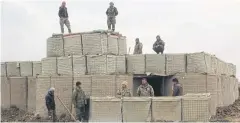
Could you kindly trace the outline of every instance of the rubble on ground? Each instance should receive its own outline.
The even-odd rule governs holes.
[[[231,105],[217,108],[217,110],[216,115],[212,117],[210,121],[215,122],[226,122],[230,121],[228,122],[235,121],[240,121],[240,98],[237,100]]]

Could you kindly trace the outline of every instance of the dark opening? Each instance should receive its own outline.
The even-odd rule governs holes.
[[[133,82],[133,96],[137,96],[137,88],[140,86],[142,82],[142,78],[146,78],[149,84],[153,87],[155,96],[169,96],[169,94],[171,87],[172,82],[170,81],[172,77],[173,76],[145,76],[141,75],[143,76],[135,76]]]

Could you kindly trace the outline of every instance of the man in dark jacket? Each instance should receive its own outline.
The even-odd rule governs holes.
[[[156,41],[153,45],[153,49],[158,55],[159,53],[163,54],[165,45],[165,42],[162,40],[161,39],[159,35],[158,36],[157,34]]]
[[[71,34],[71,28],[70,23],[68,19],[68,14],[66,6],[66,2],[64,1],[63,0],[61,7],[60,5],[58,15],[60,19],[60,22],[61,32],[64,33],[64,24],[67,26],[69,34],[70,32]]]
[[[50,88],[46,96],[45,95],[46,106],[48,110],[48,115],[50,119],[51,117],[54,123],[56,120],[56,116],[55,105],[54,94],[54,90],[56,90],[52,87],[53,88]]]
[[[171,81],[173,81],[173,95],[171,96],[181,96],[183,91],[182,87],[177,78],[175,78]]]
[[[73,102],[74,107],[76,111],[77,119],[82,122],[83,120],[84,122],[85,111],[86,97],[85,93],[82,89],[81,86],[81,82],[77,81],[79,82],[76,82],[76,86],[73,92],[72,102]]]
[[[112,26],[112,31],[115,31],[116,17],[118,15],[118,11],[116,7],[114,7],[114,3],[112,2],[110,2],[110,6],[107,10],[106,12],[107,18],[108,31],[109,30],[111,30],[111,24]]]

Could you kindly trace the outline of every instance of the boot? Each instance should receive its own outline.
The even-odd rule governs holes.
[[[112,24],[112,30],[114,33],[115,29],[115,24]]]
[[[71,29],[68,29],[68,32],[71,33]]]

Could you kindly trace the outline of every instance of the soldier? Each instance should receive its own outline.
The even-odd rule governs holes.
[[[142,80],[142,84],[138,87],[137,92],[138,96],[154,96],[154,91],[151,85],[149,85],[146,79],[147,78],[143,78]]]
[[[159,35],[157,35],[156,40],[156,41],[153,45],[153,49],[158,55],[160,51],[162,55],[164,50],[165,44],[165,42],[161,39]]]
[[[173,85],[173,95],[171,96],[181,96],[182,95],[182,91],[183,91],[182,87],[177,78],[175,78],[172,80],[174,84]]]
[[[47,95],[45,96],[46,106],[48,111],[48,115],[51,120],[51,117],[54,123],[56,120],[56,114],[55,105],[54,94],[55,88],[51,87],[48,91]]]
[[[67,26],[69,34],[70,32],[71,34],[71,29],[69,20],[68,19],[68,12],[66,7],[66,3],[67,2],[63,1],[61,7],[60,5],[58,15],[60,19],[60,21],[61,33],[64,33],[64,24]]]
[[[112,2],[110,2],[110,6],[107,10],[106,12],[107,18],[108,31],[109,30],[111,30],[111,24],[112,26],[112,31],[115,31],[116,17],[118,15],[118,11],[116,7],[114,7],[114,3]]]
[[[127,81],[123,81],[121,85],[123,86],[117,91],[117,96],[124,97],[131,97],[131,93],[129,88],[128,90],[128,85]]]
[[[142,46],[143,48],[141,41],[140,43],[139,38],[136,38],[135,42],[136,40],[136,42],[134,50],[134,53],[132,54],[142,54]]]
[[[82,122],[84,119],[85,107],[86,97],[85,93],[82,89],[81,86],[81,82],[77,81],[79,82],[76,82],[76,86],[73,92],[72,102],[73,102],[74,107],[76,111],[77,119]]]

